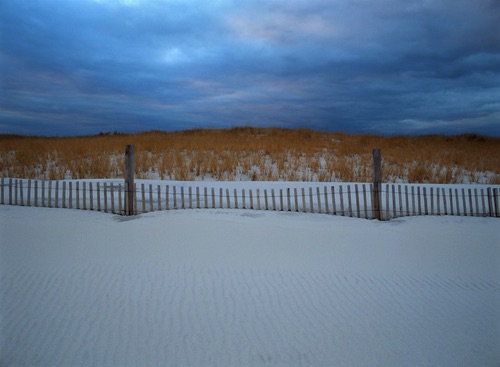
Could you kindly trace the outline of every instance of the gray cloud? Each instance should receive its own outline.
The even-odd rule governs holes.
[[[416,0],[404,2],[393,0],[310,1],[258,0],[236,1],[124,0],[48,0],[41,2],[5,0],[0,4],[0,132],[57,135],[91,133],[110,130],[131,131],[150,129],[176,129],[246,125],[299,127],[385,134],[455,133],[474,132],[499,136],[500,114],[500,12],[499,1]]]

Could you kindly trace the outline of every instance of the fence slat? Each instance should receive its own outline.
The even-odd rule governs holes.
[[[305,188],[303,188],[301,189],[302,197],[302,211],[305,212],[306,212],[306,208],[305,193]]]
[[[49,181],[48,184],[48,207],[51,208],[52,206],[52,181]],[[17,202],[17,198],[16,196],[16,200]]]
[[[34,197],[35,195],[34,202],[34,206],[37,207],[38,207],[38,180],[35,180],[34,189]]]
[[[19,180],[19,189],[20,205],[23,206],[24,206],[24,188],[23,190],[24,183],[23,185],[23,180]]]
[[[59,181],[56,181],[55,184],[55,208],[58,208],[59,206]]]
[[[172,189],[173,191],[173,209],[177,209],[177,201],[176,186],[174,185]]]
[[[493,200],[492,189],[493,188],[489,187],[486,190],[487,194],[488,212],[489,216],[492,217],[494,216]]]
[[[107,184],[105,181],[103,184],[103,188],[104,206],[104,212],[108,213],[108,207],[107,188]],[[71,193],[71,186],[70,188],[70,195]]]
[[[355,184],[355,199],[356,207],[357,217],[359,218],[361,217],[360,210],[359,192],[358,188],[358,184]]]
[[[41,207],[45,207],[45,199],[46,193],[45,186],[46,188],[45,181],[46,180],[42,180],[42,183],[41,188],[42,194]]]
[[[409,186],[405,185],[405,196],[406,212],[406,216],[408,216],[410,215],[409,200],[408,187]]]
[[[318,186],[316,189],[316,191],[318,202],[318,213],[322,213],[321,199],[320,190]]]
[[[153,191],[153,187],[152,184],[149,184],[149,206],[150,212],[153,212],[154,210]]]
[[[454,210],[453,197],[453,193],[451,188],[449,189],[450,205],[450,215],[454,215]]]
[[[115,208],[115,200],[114,189],[114,185],[112,182],[110,185],[111,207],[111,211],[114,215],[116,213]],[[77,202],[78,204],[78,201]]]
[[[5,182],[4,177],[2,177],[1,180],[1,189],[0,198],[0,202],[3,206],[5,203],[5,194],[4,196]]]
[[[291,202],[291,189],[289,188],[287,188],[287,201],[288,211],[292,211]]]
[[[332,205],[332,211],[335,216],[337,214],[336,205],[335,191],[335,187],[333,186],[331,186]]]
[[[192,187],[190,187],[192,186],[188,187],[188,196],[189,208],[191,209],[193,208],[192,193]]]
[[[133,215],[137,215],[138,214],[137,199],[137,193],[138,195],[137,188],[137,184],[135,181],[133,184],[133,195],[132,193],[133,201]]]
[[[92,182],[89,182],[89,188],[90,204],[90,210],[92,211],[94,209],[93,206],[93,187]],[[57,189],[56,187],[56,191],[57,193]],[[56,200],[56,204],[57,206],[57,202]]]
[[[437,207],[437,215],[441,215],[440,206],[440,189],[438,188],[436,188]]]
[[[206,210],[209,206],[208,205],[208,188],[206,187],[204,187],[204,207]]]
[[[481,187],[480,191],[482,207],[482,216],[487,216],[488,211],[487,210],[486,204],[485,197],[484,189],[482,188]]]
[[[442,190],[443,200],[444,214],[447,215],[448,215],[447,209],[447,205],[445,189],[443,187]],[[449,199],[452,200],[452,198]]]
[[[367,219],[369,218],[368,214],[367,205],[367,200],[366,185],[364,184],[362,185],[363,193],[363,200],[364,214],[364,218]]]
[[[498,190],[499,189],[495,188],[493,190],[493,197],[494,205],[495,217],[499,217],[500,215],[499,211],[500,209],[499,197]]]
[[[120,183],[118,186],[118,213],[121,215],[124,207],[122,199],[122,186]]]
[[[420,186],[417,186],[417,193],[418,209],[418,215],[420,216],[422,215],[421,198],[421,193]]]
[[[253,200],[253,193],[251,188],[249,191],[250,208],[250,209],[254,209]]]
[[[14,205],[18,205],[18,179],[15,179],[14,182],[14,194],[15,196],[14,201]]]
[[[83,185],[83,190],[82,188],[83,196],[83,210],[86,210],[87,209],[86,204],[86,182],[84,181],[82,185]]]
[[[396,200],[395,185],[393,185],[395,184],[391,185],[392,197],[393,216],[395,218],[397,218],[396,204]]]
[[[382,209],[382,213],[385,213],[385,217],[388,221],[390,218],[390,210],[389,199],[390,195],[389,186],[390,185],[386,184],[385,193],[385,211],[383,207]],[[381,216],[384,217],[384,215]]]
[[[309,187],[309,196],[310,208],[310,212],[313,213],[314,213],[313,196],[312,189],[313,188]]]
[[[79,183],[81,182],[77,181],[76,184],[76,209],[80,209],[80,190]]]
[[[68,186],[69,186],[68,192],[69,190],[68,197],[68,206],[71,210],[73,207],[73,187],[72,182],[69,182]]]
[[[279,190],[280,202],[280,211],[283,211],[284,209],[283,193],[283,189],[281,189]]]
[[[276,211],[276,207],[275,192],[274,188],[272,189],[271,189],[272,205],[272,210]]]
[[[427,215],[429,214],[428,209],[427,192],[425,186],[423,189],[424,211],[424,215],[428,216]]]
[[[170,189],[169,185],[166,185],[165,190],[165,195],[166,197],[165,202],[165,206],[166,210],[169,210],[170,209],[169,204],[169,193]]]
[[[348,204],[349,216],[349,217],[353,217],[352,204],[351,193],[351,189],[350,185],[347,185]]]
[[[181,208],[184,209],[185,209],[185,199],[184,186],[182,186],[180,187],[181,197]]]
[[[24,206],[24,183],[22,179],[20,180],[19,181],[19,202],[21,206]]]
[[[475,205],[476,211],[475,209],[476,216],[480,216],[479,204],[478,197],[478,190],[476,187],[474,190],[475,201]]]
[[[469,208],[470,216],[474,216],[474,213],[472,199],[472,191],[469,187],[468,191],[469,199]]]
[[[200,209],[200,193],[198,185],[196,188],[196,208]]]
[[[295,205],[295,211],[298,212],[299,212],[298,197],[297,188],[294,188]]]
[[[28,181],[27,202],[27,206],[31,206],[31,193],[32,181],[30,178]],[[2,187],[2,194],[3,192],[3,185]]]
[[[463,208],[463,212],[464,216],[467,216],[467,210],[466,203],[465,190],[466,189],[462,188],[462,196]]]
[[[265,206],[265,210],[266,210],[270,209],[268,207],[268,200],[267,189],[264,189],[264,194]]]
[[[342,185],[340,185],[339,188],[340,204],[341,216],[345,216],[344,206],[343,193]]]
[[[398,185],[398,189],[399,205],[399,214],[402,218],[403,214],[403,194],[401,190],[401,185]]]
[[[328,214],[330,213],[329,206],[328,197],[327,186],[324,186],[324,192],[325,208],[325,213]]]
[[[433,187],[431,187],[430,190],[430,201],[431,211],[431,215],[434,215],[434,202]]]
[[[97,211],[101,212],[101,197],[100,186],[100,182],[98,182],[96,183],[97,201]],[[65,182],[64,183],[65,185]]]
[[[13,180],[11,177],[9,180],[9,201],[8,199],[9,205],[13,205],[13,195],[12,191],[13,185]]]
[[[141,198],[142,212],[144,213],[146,212],[146,208],[145,191],[145,184],[143,183],[141,183]]]
[[[157,210],[161,211],[162,210],[161,203],[161,186],[159,185],[157,185]],[[135,205],[135,209],[137,206],[138,205]]]

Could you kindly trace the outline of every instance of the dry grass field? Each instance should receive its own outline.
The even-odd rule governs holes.
[[[371,182],[371,154],[373,147],[382,149],[384,182],[436,183],[469,183],[500,184],[500,139],[475,135],[445,136],[421,136],[413,137],[401,136],[387,137],[319,132],[303,129],[258,128],[244,127],[224,130],[193,130],[169,133],[156,131],[133,134],[108,134],[96,136],[59,138],[0,135],[0,177],[43,179],[64,179],[109,178],[122,177],[124,168],[124,149],[126,144],[135,144],[136,177],[177,180],[201,180],[322,181]]]

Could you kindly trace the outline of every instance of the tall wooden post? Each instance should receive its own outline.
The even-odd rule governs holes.
[[[381,202],[382,204],[381,195],[381,183],[382,179],[381,160],[381,149],[373,149],[372,153],[373,159],[373,213],[375,219],[382,220],[381,211]]]
[[[134,145],[126,145],[125,154],[125,188],[126,192],[125,199],[126,203],[125,208],[125,215],[134,215]]]

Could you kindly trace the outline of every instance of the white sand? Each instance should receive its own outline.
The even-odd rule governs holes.
[[[149,213],[132,219],[87,211],[0,206],[0,366],[441,366],[498,366],[500,361],[500,228],[498,218],[420,217],[381,222],[323,215],[235,210],[184,210]]]

